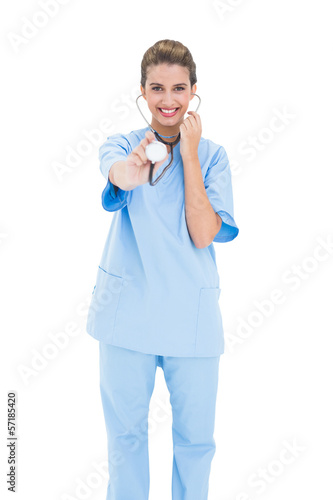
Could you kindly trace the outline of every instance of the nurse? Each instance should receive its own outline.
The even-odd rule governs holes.
[[[197,112],[188,112],[188,118],[183,118],[197,89],[196,67],[189,49],[175,40],[160,40],[145,52],[141,65],[141,92],[152,115],[150,126],[124,134],[118,133],[110,136],[100,148],[100,169],[107,183],[102,194],[102,207],[114,214],[98,268],[87,320],[87,333],[99,341],[100,363],[100,388],[108,441],[109,477],[106,500],[148,500],[149,491],[148,420],[149,405],[154,386],[157,366],[162,369],[169,392],[172,409],[173,460],[172,481],[172,500],[207,500],[210,470],[216,447],[213,436],[220,356],[224,351],[223,325],[218,301],[221,291],[213,242],[228,242],[235,238],[239,231],[234,218],[232,186],[229,160],[223,147],[202,136],[201,118]],[[147,157],[145,148],[159,137],[168,143],[166,157],[154,165],[153,180],[164,173],[156,184],[148,182],[151,163]]]

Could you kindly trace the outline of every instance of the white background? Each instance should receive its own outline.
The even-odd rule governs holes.
[[[221,359],[215,437],[217,448],[211,469],[209,500],[304,499],[332,498],[332,293],[333,249],[326,250],[322,242],[333,241],[332,214],[332,132],[331,19],[328,1],[252,0],[215,2],[199,0],[140,1],[63,1],[56,13],[41,16],[43,1],[17,1],[1,6],[2,63],[1,98],[0,256],[1,268],[1,474],[1,498],[15,498],[6,490],[7,456],[7,391],[17,391],[17,499],[51,500],[86,499],[105,500],[107,480],[100,469],[107,459],[106,434],[99,389],[98,343],[85,332],[86,313],[104,243],[113,214],[102,209],[100,197],[106,183],[99,170],[98,149],[110,133],[126,132],[146,126],[134,103],[139,91],[142,54],[157,41],[164,38],[179,40],[189,48],[197,65],[197,92],[201,97],[202,135],[224,146],[232,165],[235,214],[240,236],[228,244],[214,243],[222,291],[220,301],[227,346]],[[150,500],[171,500],[172,447],[170,402],[162,371],[158,368],[151,408],[159,418],[150,418]],[[86,133],[100,129],[100,137],[60,176],[55,165],[65,164],[69,150],[77,150]],[[272,303],[271,294],[278,288],[282,304]],[[57,348],[53,339],[61,332],[65,346]],[[99,128],[106,118],[112,125],[108,134]],[[295,455],[283,451],[287,443],[296,447]],[[255,139],[257,146],[250,156],[247,143]],[[257,303],[265,301],[267,314],[260,313]],[[277,112],[287,117],[274,121]],[[30,22],[40,25],[32,31]],[[249,483],[251,476],[258,486]]]

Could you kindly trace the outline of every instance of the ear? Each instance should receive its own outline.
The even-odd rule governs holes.
[[[143,95],[144,99],[146,99],[145,92],[145,90],[141,84],[140,86],[141,94]]]
[[[191,93],[195,94],[197,89],[197,85],[195,84],[192,86]],[[190,100],[192,100],[194,96],[192,94]]]

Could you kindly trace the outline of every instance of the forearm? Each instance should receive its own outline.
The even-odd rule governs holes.
[[[125,191],[133,190],[135,186],[130,184],[128,181],[126,173],[126,162],[124,161],[116,161],[111,167],[109,171],[109,178],[110,182],[121,189]]]
[[[209,245],[213,240],[215,236],[220,229],[222,221],[218,214],[213,209],[206,193],[200,164],[198,156],[194,156],[183,159],[185,191],[185,211],[187,227],[191,237],[194,243],[197,248],[203,248]]]

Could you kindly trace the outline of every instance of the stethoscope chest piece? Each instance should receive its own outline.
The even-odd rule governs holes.
[[[168,154],[166,146],[162,142],[154,140],[154,141],[147,145],[146,149],[145,147],[145,152],[147,157],[150,161],[155,163],[161,161],[166,158]]]

